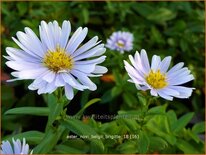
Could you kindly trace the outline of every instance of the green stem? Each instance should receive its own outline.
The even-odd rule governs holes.
[[[65,127],[61,126],[59,122],[55,125],[55,127],[53,123],[58,119],[56,118],[60,117],[64,110],[65,102],[65,101],[63,98],[63,89],[61,88],[54,93],[55,98],[53,98],[56,102],[56,104],[53,100],[54,103],[50,103],[49,110],[48,121],[46,127],[45,135],[42,140],[40,144],[35,147],[34,150],[35,153],[49,153],[54,147],[57,143],[59,139],[65,130]]]
[[[57,103],[52,105],[49,110],[50,112],[49,111],[48,121],[46,127],[46,132],[51,126],[52,128],[52,125],[57,118],[63,111],[64,105],[65,105],[65,101],[63,99],[63,90],[61,87],[60,90],[59,88],[55,94],[56,99]]]
[[[149,109],[149,106],[153,103],[154,97],[150,97],[147,101],[147,104],[143,105],[142,106],[143,115],[142,116],[142,121],[139,122],[141,127],[142,128],[145,122],[144,123],[145,119],[145,118]]]

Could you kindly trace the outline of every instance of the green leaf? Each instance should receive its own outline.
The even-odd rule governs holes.
[[[127,141],[117,147],[117,149],[120,153],[129,154],[134,153],[132,154],[137,153],[138,149],[137,148],[137,143],[134,141]]]
[[[137,102],[137,99],[135,98],[136,97],[131,94],[126,92],[123,94],[123,98],[125,102],[126,102],[128,106],[133,107],[134,107]]]
[[[186,154],[195,154],[199,153],[198,149],[197,151],[196,148],[192,147],[194,146],[192,145],[186,141],[181,139],[178,139],[176,145],[176,146]]]
[[[141,15],[144,17],[146,17],[154,12],[154,8],[151,6],[145,3],[137,3],[139,4],[132,7],[136,10],[134,11],[136,11]]]
[[[169,38],[168,37],[167,42],[170,46],[175,47],[177,43],[176,43],[175,39],[171,38]]]
[[[59,153],[64,154],[69,154],[67,153],[71,154],[69,153],[74,154],[82,154],[87,153],[82,150],[79,150],[75,148],[69,146],[63,145],[62,144],[60,145],[55,146],[55,150]]]
[[[96,139],[92,139],[90,145],[91,150],[90,153],[93,154],[100,154],[104,153],[104,143],[103,145],[102,141]]]
[[[172,129],[175,124],[176,124],[177,118],[176,114],[173,110],[169,110],[167,113],[167,118],[168,116],[169,123],[171,127]]]
[[[155,116],[147,122],[146,127],[152,132],[168,141],[171,145],[174,145],[176,141],[176,140],[175,136],[171,133],[169,123],[167,117],[162,115],[158,115],[156,116]]]
[[[150,20],[154,21],[158,23],[162,23],[175,18],[176,17],[176,13],[171,11],[172,10],[170,10],[166,8],[159,8],[157,9],[153,12],[154,13],[148,15],[147,18],[149,20]]]
[[[153,152],[160,151],[166,149],[168,146],[168,144],[163,138],[159,137],[151,136],[153,137],[149,137],[150,145],[149,146],[149,150]]]
[[[192,127],[192,131],[197,134],[202,133],[205,131],[205,122],[200,122],[196,124]]]
[[[180,45],[181,49],[183,52],[187,51],[188,47],[188,44],[186,40],[185,39],[181,39],[180,41]]]
[[[39,144],[44,136],[44,133],[37,131],[28,131],[26,132],[20,133],[15,135],[11,135],[7,137],[5,137],[1,140],[7,140],[11,141],[13,137],[16,141],[16,139],[21,139],[25,138],[28,143],[31,144]]]
[[[45,107],[19,107],[21,108],[16,108],[10,109],[4,113],[6,114],[4,115],[13,114],[28,115],[44,116],[48,116],[49,112],[49,108]]]
[[[164,43],[164,41],[161,34],[157,28],[153,26],[152,28],[151,26],[151,40],[155,43],[160,43],[158,44]]]
[[[60,137],[64,131],[66,129],[62,126],[59,126],[57,129],[49,128],[46,133],[41,142],[33,149],[35,155],[36,154],[49,153],[57,143]]]
[[[190,121],[194,115],[194,113],[192,112],[190,113],[188,113],[183,116],[179,119],[178,120],[172,127],[172,131],[175,133],[176,133],[182,130]]]
[[[146,106],[147,102],[146,96],[145,96],[141,93],[138,92],[137,94],[139,103],[144,106]]]
[[[114,88],[113,86],[111,93],[112,97],[115,97],[121,94],[122,90],[122,88],[117,86],[115,86]]]
[[[139,123],[138,125],[136,121],[137,120],[131,119],[122,119],[123,124],[124,124],[128,127],[129,131],[133,131],[131,132],[137,131],[140,127]]]
[[[200,139],[197,134],[196,134],[189,129],[187,130],[186,131],[187,135],[185,136],[190,137],[197,143],[201,142],[200,141]]]
[[[61,124],[67,128],[74,133],[78,135],[88,135],[86,136],[93,135],[97,135],[97,134],[89,125],[85,124],[81,121],[76,119],[66,119],[68,120],[61,121]]]
[[[82,114],[86,108],[87,108],[97,102],[101,101],[101,99],[99,98],[95,98],[91,100],[85,104],[83,108],[81,108],[81,110],[75,115],[77,116],[82,115]]]
[[[17,5],[18,11],[21,16],[25,14],[27,12],[28,8],[28,3],[24,2],[21,2],[17,3]]]
[[[89,100],[90,91],[88,90],[84,90],[86,91],[83,91],[80,99],[81,107],[83,107]]]
[[[85,8],[83,8],[82,13],[84,20],[84,24],[87,24],[89,20],[89,11]]]
[[[161,114],[165,114],[166,109],[167,105],[168,104],[163,104],[165,105],[157,106],[156,106],[148,110],[148,114],[151,115]]]
[[[143,131],[142,130],[139,134],[138,145],[138,150],[139,152],[137,153],[145,154],[143,153],[147,153],[149,145],[150,142],[148,137],[146,133]]]
[[[116,121],[112,121],[114,122],[106,123],[102,124],[101,129],[102,131],[106,133],[110,133],[112,135],[119,134],[120,127],[117,125]]]
[[[185,28],[186,30],[187,25],[184,20],[178,20],[175,24],[174,29],[175,31],[179,31],[179,32],[183,31],[184,33]]]
[[[77,150],[81,151],[83,153],[87,153],[89,150],[89,144],[85,142],[83,141],[85,140],[78,138],[74,138],[76,139],[68,139],[61,145],[64,145],[74,149]],[[65,152],[68,153],[70,152]]]
[[[92,150],[90,150],[94,153],[104,152],[104,146],[101,140],[99,139],[91,139],[90,137],[91,135],[95,136],[93,135],[98,135],[95,130],[88,125],[83,123],[82,121],[75,119],[66,119],[68,120],[61,121],[61,124],[74,133],[80,136],[85,136],[89,137],[86,139],[91,141],[91,145],[94,145],[92,146],[96,148],[92,148]],[[97,151],[99,152],[96,152]]]
[[[142,121],[141,114],[142,116],[141,110],[131,110],[129,111],[118,111],[118,116],[117,114],[116,119],[121,123],[119,124],[124,124],[124,126],[128,128],[129,131],[133,131],[133,132],[138,130],[140,129],[140,125],[137,123],[137,119],[138,121]]]
[[[115,79],[116,84],[118,85],[122,85],[123,79],[122,81],[122,77],[119,71],[117,70],[113,70],[113,74]]]
[[[106,91],[101,98],[101,103],[104,103],[102,104],[107,103],[113,100],[112,93],[111,94],[112,89],[110,89]]]

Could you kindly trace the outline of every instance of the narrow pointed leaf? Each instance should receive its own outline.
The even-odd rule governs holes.
[[[24,115],[29,115],[44,116],[48,116],[49,112],[49,108],[45,107],[19,107],[21,108],[17,108],[9,109],[9,110],[5,112],[5,115],[11,114]]]

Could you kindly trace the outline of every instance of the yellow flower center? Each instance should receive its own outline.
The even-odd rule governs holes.
[[[71,56],[67,53],[66,52],[66,51],[58,46],[57,47],[55,51],[52,51],[48,50],[43,60],[44,65],[50,69],[51,71],[58,72],[64,70],[71,70],[73,66],[73,60]]]
[[[117,45],[122,48],[123,46],[124,48],[124,43],[118,42]]]
[[[167,86],[168,84],[166,81],[166,75],[161,73],[159,69],[157,72],[154,72],[152,69],[149,74],[146,76],[146,80],[149,85],[156,89],[161,89]]]

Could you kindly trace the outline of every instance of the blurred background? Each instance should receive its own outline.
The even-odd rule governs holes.
[[[143,92],[137,91],[134,85],[127,82],[128,77],[123,65],[123,60],[127,60],[129,54],[134,55],[135,51],[140,51],[142,48],[146,50],[150,59],[155,54],[163,57],[168,56],[172,56],[172,65],[182,61],[188,66],[195,78],[195,80],[186,84],[187,86],[196,88],[189,99],[176,99],[172,102],[160,99],[154,104],[159,105],[164,103],[168,103],[169,108],[174,110],[178,116],[194,110],[195,116],[190,124],[204,120],[205,112],[205,86],[204,79],[205,71],[204,67],[205,53],[205,46],[204,42],[205,38],[205,21],[204,2],[123,2],[107,2],[12,2],[1,2],[1,9],[2,16],[1,27],[1,55],[7,55],[5,51],[6,47],[19,47],[12,41],[11,37],[16,35],[16,31],[23,31],[25,27],[30,27],[39,36],[38,27],[41,20],[50,21],[57,20],[60,26],[63,20],[70,20],[73,33],[79,26],[90,28],[87,36],[86,41],[96,35],[105,43],[107,39],[114,31],[127,31],[133,33],[134,37],[134,46],[132,51],[121,54],[117,51],[106,50],[107,60],[102,64],[109,68],[109,72],[104,77],[91,79],[96,83],[98,87],[97,91],[92,92],[90,91],[78,92],[68,107],[68,114],[75,114],[87,101],[93,98],[101,98],[101,102],[94,105],[87,109],[86,114],[116,114],[119,109],[130,110],[138,106],[139,100],[136,99],[136,94],[144,96],[149,92]],[[8,84],[6,80],[12,78],[10,74],[12,70],[5,65],[6,60],[1,56],[1,94],[2,114],[9,109],[16,107],[31,106],[46,106],[45,102],[42,96],[37,95],[36,91],[31,91],[27,88],[31,81],[16,81]],[[21,115],[10,115],[6,116],[2,115],[2,136],[18,133],[23,131],[34,130],[44,131],[46,121],[45,117],[30,116],[26,117]],[[99,120],[104,122],[109,120]]]

